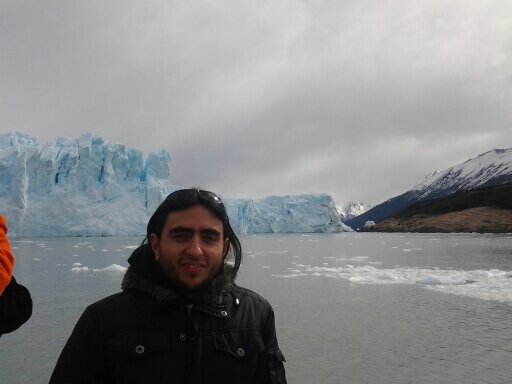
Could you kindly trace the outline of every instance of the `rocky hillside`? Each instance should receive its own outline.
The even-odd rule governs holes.
[[[507,149],[494,149],[443,171],[436,171],[427,176],[423,181],[404,193],[376,206],[363,214],[347,221],[346,224],[354,229],[363,228],[364,224],[370,220],[378,223],[388,218],[394,217],[404,210],[412,205],[448,197],[461,192],[466,192],[481,188],[512,184],[512,148]]]
[[[491,187],[458,193],[449,197],[413,205],[394,217],[385,220],[370,228],[371,231],[394,232],[453,232],[508,233],[512,232],[512,185]]]

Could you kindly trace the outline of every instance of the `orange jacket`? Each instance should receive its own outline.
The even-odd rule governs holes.
[[[11,251],[10,245],[7,238],[7,234],[8,230],[5,217],[0,215],[0,295],[2,294],[5,288],[10,282],[12,278],[12,274],[14,266],[14,258]]]

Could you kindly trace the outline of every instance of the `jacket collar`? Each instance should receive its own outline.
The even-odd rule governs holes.
[[[155,260],[153,253],[148,244],[143,244],[134,251],[128,260],[130,265],[123,279],[121,287],[124,290],[137,292],[147,297],[151,305],[160,306],[164,306],[184,304],[194,304],[195,308],[204,312],[212,314],[220,314],[221,317],[226,317],[223,311],[218,310],[226,307],[226,301],[232,301],[229,293],[234,285],[233,268],[229,265],[224,265],[220,273],[204,288],[196,292],[179,289],[173,285],[171,281],[167,278]]]

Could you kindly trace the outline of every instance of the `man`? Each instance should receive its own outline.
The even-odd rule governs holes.
[[[221,199],[211,192],[197,189],[183,189],[170,194],[149,220],[145,242],[129,257],[129,266],[122,283],[123,291],[93,304],[86,309],[65,346],[54,370],[50,383],[220,383],[224,384],[285,383],[284,358],[278,346],[275,330],[273,310],[266,300],[257,294],[234,284],[242,255],[241,245],[231,226]]]
[[[32,313],[32,300],[29,291],[23,286],[17,283],[12,274],[14,266],[14,259],[7,236],[8,229],[6,219],[0,215],[0,335],[12,332],[17,329],[29,319]]]

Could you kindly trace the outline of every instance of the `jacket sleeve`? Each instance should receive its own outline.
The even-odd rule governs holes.
[[[100,320],[98,316],[90,306],[83,313],[63,349],[50,379],[50,384],[58,384],[71,383],[75,384],[84,383],[82,384],[90,383],[101,384],[107,382],[105,371],[105,358],[102,334],[100,330]]]
[[[257,383],[266,384],[287,384],[284,366],[285,359],[278,345],[276,334],[274,313],[271,307],[269,306],[266,323],[262,332],[262,336],[265,348],[258,364],[258,374]]]
[[[7,238],[7,234],[8,230],[5,217],[0,215],[0,296],[10,282],[14,266],[14,258],[12,254],[10,246]]]
[[[32,313],[32,300],[29,291],[23,286],[17,283],[13,276],[10,282],[0,296],[0,335],[11,332],[17,329],[29,319]]]

